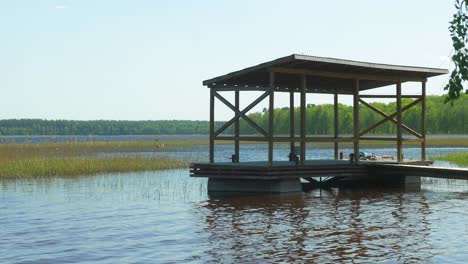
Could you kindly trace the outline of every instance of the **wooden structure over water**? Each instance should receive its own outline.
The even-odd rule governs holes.
[[[420,141],[421,151],[421,161],[425,162],[426,124],[426,83],[428,78],[448,73],[446,69],[415,67],[362,62],[293,54],[288,56],[213,78],[202,83],[210,89],[209,163],[191,164],[191,176],[218,179],[230,175],[230,179],[248,179],[241,175],[247,174],[252,179],[268,179],[270,175],[285,175],[289,178],[311,177],[318,174],[314,172],[333,174],[338,171],[349,174],[360,174],[363,168],[360,159],[360,141],[375,140],[395,141],[397,150],[396,164],[403,163],[403,141]],[[334,134],[329,136],[306,136],[306,123],[312,118],[306,116],[306,95],[311,93],[332,94],[334,99],[334,116],[333,120]],[[274,135],[274,122],[275,96],[279,93],[289,93],[289,136]],[[353,99],[353,136],[341,136],[338,119],[338,103],[339,95],[351,95]],[[240,141],[249,141],[266,142],[268,146],[268,159],[254,165],[242,161],[240,150]],[[334,144],[334,161],[327,165],[325,161],[306,161],[306,144],[310,142],[329,142]],[[215,144],[216,140],[230,140],[234,142],[233,164],[215,162]],[[248,117],[247,112],[264,100],[268,100],[268,128],[263,128]],[[215,131],[215,98],[221,102],[235,113],[234,117]],[[421,106],[421,130],[417,131],[403,123],[402,113],[417,105]],[[382,116],[382,120],[369,127],[360,127],[359,107],[367,107]],[[273,149],[276,142],[289,143],[291,161],[297,157],[297,162],[284,163],[275,161]],[[366,101],[375,98],[392,98],[396,100],[396,112],[386,113]],[[377,137],[368,135],[371,131],[386,122],[393,122],[396,126],[396,135],[389,137]],[[354,158],[351,162],[338,161],[341,142],[352,142]],[[240,109],[240,92],[261,91],[261,95],[244,108]],[[386,86],[395,86],[394,93],[383,95],[360,94],[364,91]],[[255,129],[258,134],[245,136],[240,134],[240,122],[241,118]],[[404,93],[403,83],[416,82],[420,84],[420,93],[414,94]],[[295,94],[300,94],[299,110],[299,131],[295,131],[294,116],[294,109],[296,105],[294,101]],[[224,96],[223,92],[234,92],[234,103],[229,102]],[[234,129],[234,135],[222,135],[232,124]],[[402,98],[410,98],[414,99],[410,104],[402,106]],[[403,131],[407,131],[412,137],[403,137]]]

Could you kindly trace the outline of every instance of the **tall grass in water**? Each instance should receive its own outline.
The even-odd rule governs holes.
[[[188,163],[173,159],[161,157],[153,157],[149,158],[138,156],[130,156],[126,157],[98,158],[84,157],[86,158],[75,157],[41,157],[4,161],[0,159],[0,178],[19,178],[38,177],[61,176],[67,176],[88,175],[102,173],[118,172],[147,171],[185,167]]]
[[[442,160],[451,162],[460,166],[468,166],[468,152],[463,152],[459,153],[451,153],[446,155],[440,156],[432,156],[431,159],[438,160]]]
[[[0,144],[0,159],[6,158],[17,158],[39,156],[72,156],[95,155],[96,153],[131,152],[146,152],[171,151],[175,150],[176,148],[207,144],[207,142],[201,141],[174,141],[166,142],[144,141],[131,141],[127,142],[76,142],[54,143],[42,143],[34,144],[30,143],[18,144]]]
[[[156,152],[162,149],[170,148],[172,144],[164,145],[156,142],[74,142],[72,143],[52,143],[30,144],[0,144],[0,179],[13,178],[43,177],[54,176],[70,176],[96,174],[100,173],[113,172],[147,171],[156,170],[186,167],[189,163],[175,159],[166,157],[144,157],[134,153],[143,152]],[[98,157],[97,153],[124,153],[132,152],[131,154],[115,157]]]
[[[21,144],[0,144],[0,178],[35,177],[60,175],[65,176],[83,175],[110,172],[124,172],[165,169],[185,167],[192,158],[185,158],[186,161],[155,156],[143,157],[137,153],[146,152],[156,152],[165,151],[176,152],[181,149],[188,148],[199,145],[207,145],[207,141],[172,141],[166,142],[144,141],[136,141],[132,142],[81,142],[59,143]],[[430,138],[427,146],[438,147],[451,146],[468,147],[468,140],[461,140],[457,138],[444,138],[436,139]],[[465,166],[468,159],[464,154],[458,154],[453,157],[448,157],[446,160]],[[394,142],[369,142],[363,143],[361,147],[380,147],[389,146],[394,147]],[[101,153],[109,153],[108,157],[97,157]],[[232,142],[220,141],[215,144],[232,144]],[[330,143],[322,143],[324,147],[330,147]],[[119,153],[118,157],[113,157],[112,153]],[[242,142],[255,144],[259,142]],[[439,156],[434,159],[445,159]],[[340,147],[347,147],[344,143]],[[317,147],[322,147],[318,142]]]

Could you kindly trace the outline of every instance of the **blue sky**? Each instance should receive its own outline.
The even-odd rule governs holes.
[[[0,0],[0,119],[12,118],[148,120],[171,119],[208,119],[208,89],[200,84],[203,80],[255,64],[294,53],[405,65],[450,68],[452,63],[447,59],[452,49],[447,23],[454,12],[453,1],[403,0],[381,1],[370,0],[340,1],[156,1],[96,1]],[[442,94],[448,76],[429,79],[428,94]],[[331,96],[310,95],[307,102],[316,104],[332,102]],[[218,108],[217,119],[227,119],[233,114],[226,108]],[[277,100],[277,107],[286,106],[287,95]],[[405,85],[407,91],[418,91],[419,86]],[[254,97],[244,96],[241,104],[248,104]],[[351,103],[350,98],[343,98],[343,103]]]

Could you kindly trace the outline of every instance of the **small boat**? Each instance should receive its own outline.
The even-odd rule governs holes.
[[[362,151],[360,153],[359,160],[395,160],[395,157],[392,155],[384,155],[378,156],[374,153]],[[351,161],[352,160],[354,155],[352,152],[349,156]]]

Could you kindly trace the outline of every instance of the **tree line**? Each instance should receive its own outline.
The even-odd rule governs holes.
[[[31,119],[10,119],[8,120],[0,120],[0,135],[160,135],[183,134],[207,134],[209,129],[209,122],[205,121],[164,120],[156,121],[126,121],[104,120],[83,121],[67,120],[53,120]],[[220,126],[220,122],[217,122],[216,126]]]
[[[209,121],[202,121],[167,120],[155,121],[119,121],[107,120],[85,121],[28,119],[10,119],[8,120],[0,120],[0,135],[159,135],[182,134],[207,134],[209,130]],[[444,96],[428,96],[426,101],[427,109],[427,133],[434,134],[468,134],[468,95],[464,95],[454,104],[444,103]],[[331,104],[308,105],[306,109],[306,128],[307,134],[333,134],[333,122],[334,110]],[[352,106],[339,104],[339,112],[338,117],[340,134],[353,134],[353,111]],[[274,134],[289,134],[289,108],[274,109]],[[421,104],[417,105],[402,113],[403,122],[418,132],[421,128]],[[360,111],[360,125],[363,130],[382,119],[380,115],[361,104]],[[264,111],[247,114],[250,118],[266,130],[268,126],[268,112]],[[386,122],[372,131],[373,134],[396,134],[396,125],[390,122]],[[396,110],[396,103],[370,103],[390,115]],[[247,123],[241,119],[240,126],[241,134],[255,134],[256,130]],[[295,108],[295,130],[299,132],[299,108]],[[403,106],[412,103],[412,99],[402,99]],[[232,126],[223,133],[232,135],[233,131]],[[215,122],[215,128],[221,127],[224,122]]]
[[[445,96],[428,96],[426,99],[426,131],[430,134],[468,134],[468,94],[463,94],[454,104],[446,103]],[[334,133],[334,107],[331,103],[321,105],[308,105],[306,109],[306,134],[313,134],[322,135],[326,134],[330,135]],[[353,107],[341,104],[338,105],[338,121],[340,134],[353,134]],[[421,104],[419,103],[402,113],[402,119],[404,124],[417,131],[421,131]],[[289,107],[274,110],[274,133],[287,135],[289,132]],[[362,131],[383,119],[381,115],[361,104],[359,109],[360,111],[360,125]],[[395,134],[397,127],[394,123],[387,121],[370,132],[370,134]],[[268,112],[266,108],[261,113],[259,112],[248,115],[253,121],[259,124],[263,128],[268,128]],[[386,103],[375,102],[370,104],[389,115],[396,112],[396,102]],[[256,133],[255,129],[245,122],[241,120],[240,127],[241,132],[248,134]],[[295,123],[295,132],[299,133],[299,124],[300,108],[294,108]],[[412,103],[413,99],[402,99],[402,107]]]

